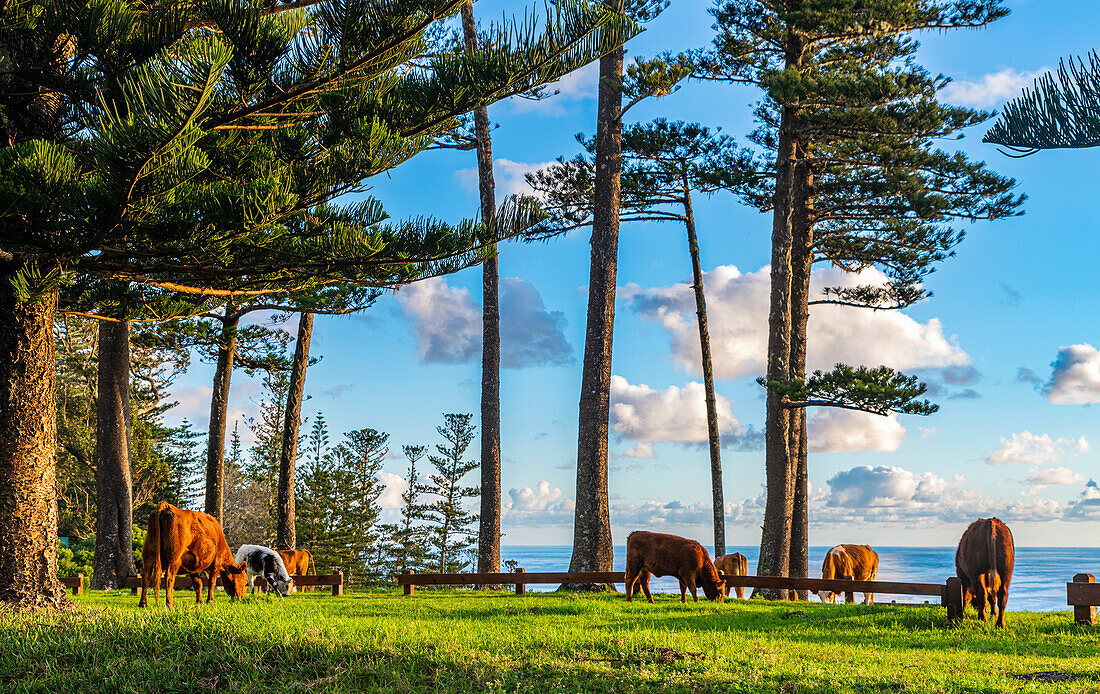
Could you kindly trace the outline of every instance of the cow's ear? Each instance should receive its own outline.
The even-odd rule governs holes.
[[[243,561],[238,565],[231,565],[226,567],[226,571],[231,574],[238,574],[242,573],[245,569],[247,565],[247,561]]]

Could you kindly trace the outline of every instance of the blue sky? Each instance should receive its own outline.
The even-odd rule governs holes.
[[[1100,316],[1092,267],[1100,252],[1094,197],[1096,153],[1089,150],[1046,153],[1014,160],[981,143],[984,124],[949,144],[1015,178],[1029,198],[1022,218],[966,226],[967,239],[927,282],[935,296],[899,315],[822,308],[811,315],[810,367],[839,362],[891,365],[929,380],[941,412],[929,417],[882,418],[826,412],[811,414],[811,543],[868,542],[884,545],[950,545],[978,515],[996,514],[1010,524],[1019,545],[1096,545],[1099,497],[1096,410],[1100,397]],[[709,470],[690,296],[684,283],[691,273],[683,229],[673,224],[623,226],[620,239],[610,478],[613,535],[618,543],[635,528],[677,532],[710,543]],[[589,246],[586,232],[544,244],[502,247],[504,361],[501,397],[505,544],[569,544],[572,534],[578,396],[584,333]],[[394,450],[404,443],[434,443],[443,412],[479,412],[481,268],[477,268],[405,289],[355,317],[317,317],[313,352],[322,359],[307,375],[305,415],[323,411],[334,433],[367,426],[390,432]],[[726,441],[723,454],[728,544],[757,544],[762,513],[763,453],[752,444],[764,418],[763,395],[753,378],[762,372],[770,219],[724,195],[696,200]],[[923,35],[919,58],[928,69],[954,78],[943,99],[991,110],[1061,58],[1093,50],[1100,11],[1092,2],[1017,0],[1009,17],[984,30]],[[491,106],[499,192],[523,190],[523,172],[578,150],[573,134],[595,130],[595,71],[589,67],[564,79],[560,95],[543,102],[509,102]],[[373,190],[394,217],[428,214],[451,220],[477,215],[473,153],[432,151],[375,180]],[[742,140],[753,127],[751,111],[760,94],[749,87],[690,83],[668,98],[643,104],[630,112],[632,122],[661,117],[701,122]],[[627,48],[635,56],[702,46],[711,39],[709,1],[677,0]],[[196,364],[174,389],[180,404],[168,416],[206,426],[211,367]],[[255,413],[260,386],[238,372],[232,396],[234,417]],[[482,0],[474,6],[481,20],[522,13],[526,3]],[[394,485],[404,463],[394,455],[385,478]]]

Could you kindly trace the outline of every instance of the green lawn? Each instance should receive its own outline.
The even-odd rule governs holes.
[[[210,692],[605,692],[620,694],[637,691],[808,692],[905,692],[1100,691],[1100,630],[1073,626],[1070,614],[1010,613],[1003,632],[970,618],[957,627],[945,628],[943,609],[750,602],[680,604],[677,596],[658,596],[656,604],[626,603],[622,596],[495,593],[423,590],[409,599],[396,592],[354,593],[340,599],[322,593],[300,594],[281,600],[262,595],[232,604],[219,592],[215,604],[196,607],[189,593],[180,591],[176,608],[139,609],[129,592],[80,596],[73,612],[27,616],[0,613],[0,692],[94,692],[109,691]],[[1012,676],[1040,672],[1068,673],[1076,678],[1052,682]]]

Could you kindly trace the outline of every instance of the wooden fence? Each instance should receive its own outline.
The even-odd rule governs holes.
[[[821,579],[757,576],[736,576],[722,575],[727,586],[787,590],[793,595],[800,590],[816,592],[825,590],[838,593],[867,592],[888,595],[911,595],[938,598],[947,609],[949,620],[961,618],[963,611],[963,597],[961,581],[955,577],[949,578],[942,584],[872,581],[857,581],[850,578],[829,580]],[[515,585],[515,594],[525,595],[527,584],[565,583],[586,584],[624,584],[625,580],[624,572],[592,572],[530,573],[518,569],[512,573],[422,574],[406,572],[398,577],[398,584],[404,587],[404,595],[415,595],[415,586],[468,585]]]
[[[62,585],[67,589],[72,589],[74,595],[82,595],[84,591],[83,586],[84,575],[80,573],[75,576],[69,577],[62,577],[59,579]]]
[[[292,577],[298,587],[314,586],[331,587],[332,596],[339,596],[344,594],[344,584],[342,571],[333,574],[321,575],[296,575]],[[175,578],[174,589],[187,590],[194,588],[194,581],[190,575],[182,575]],[[133,594],[138,594],[142,584],[142,577],[137,576],[128,578],[127,585]],[[166,586],[166,578],[162,576],[160,586],[163,590]],[[220,576],[216,578],[216,586],[221,588],[222,582]]]
[[[1093,574],[1082,573],[1074,576],[1073,582],[1067,583],[1067,603],[1073,607],[1075,623],[1081,625],[1096,625],[1096,606],[1100,604],[1100,584],[1096,584]]]

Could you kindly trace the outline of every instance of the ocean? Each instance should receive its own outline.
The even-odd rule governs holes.
[[[1100,548],[1041,548],[1017,547],[1014,572],[1010,588],[1008,606],[1010,610],[1045,611],[1067,611],[1065,584],[1077,573],[1090,573],[1100,577]],[[954,547],[874,547],[881,558],[877,580],[928,583],[944,583],[948,577],[954,576]],[[567,572],[572,551],[570,546],[527,546],[513,545],[501,547],[502,561],[513,560],[528,572]],[[810,577],[820,577],[820,567],[829,546],[810,546]],[[748,559],[749,572],[754,574],[759,548],[755,546],[727,546],[727,553],[742,552]],[[676,578],[654,578],[650,581],[653,592],[679,593]],[[614,570],[623,570],[625,566],[626,546],[615,546],[614,551]],[[922,598],[915,596],[899,596],[881,595],[880,601],[912,602]],[[551,591],[558,587],[554,584],[528,586],[530,591]],[[856,594],[857,600],[862,601],[862,594]]]

